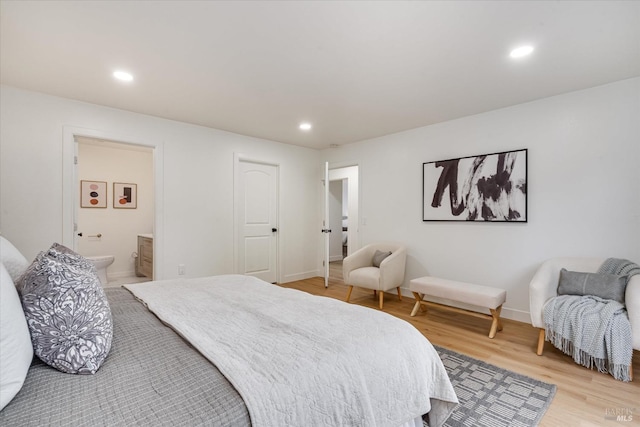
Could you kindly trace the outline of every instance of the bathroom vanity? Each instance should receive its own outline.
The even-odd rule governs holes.
[[[137,238],[138,252],[135,269],[136,275],[140,277],[148,277],[153,279],[153,234],[139,234]]]

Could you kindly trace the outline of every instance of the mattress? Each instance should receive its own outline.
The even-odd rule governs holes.
[[[218,369],[172,330],[164,325],[126,290],[121,288],[106,288],[106,293],[110,303],[114,327],[114,338],[109,356],[96,375],[74,375],[62,373],[44,364],[35,358],[20,392],[0,413],[0,426],[70,426],[109,426],[114,425],[193,426],[206,425],[247,426],[251,425],[248,411],[240,395]]]

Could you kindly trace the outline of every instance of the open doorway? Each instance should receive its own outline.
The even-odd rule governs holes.
[[[359,248],[359,198],[358,165],[329,169],[329,212],[331,229],[329,245],[329,279],[342,281],[342,260]]]
[[[79,207],[76,211],[75,219],[76,229],[74,240],[74,250],[97,263],[98,272],[104,286],[117,286],[123,283],[146,281],[153,280],[153,238],[155,211],[154,206],[154,148],[83,136],[75,136],[77,157],[76,166],[76,180],[80,195]]]
[[[104,227],[108,227],[112,224],[123,227],[143,206],[151,209],[151,233],[144,233],[145,229],[136,229],[132,237],[127,237],[126,251],[119,255],[104,245],[100,248],[98,255],[114,255],[114,261],[110,265],[107,273],[113,281],[109,281],[108,287],[133,278],[129,274],[135,274],[135,261],[134,256],[141,252],[137,244],[137,234],[151,234],[153,238],[149,249],[153,250],[153,264],[147,269],[148,273],[144,278],[135,280],[161,280],[164,276],[162,268],[163,262],[163,217],[161,213],[163,204],[163,147],[161,143],[148,141],[104,131],[68,126],[63,126],[63,183],[62,192],[63,202],[62,223],[63,229],[62,244],[77,251],[80,238],[102,239],[105,244],[108,236],[110,240],[117,234],[111,232],[109,228],[79,230],[78,215],[81,209],[95,212],[109,210],[120,212],[120,219],[104,223]],[[79,156],[79,141],[83,140],[87,142],[93,140],[96,145],[114,143],[130,150],[120,151],[117,164],[125,164],[124,157],[130,157],[136,148],[151,152],[152,172],[148,173],[150,182],[142,180],[136,183],[137,177],[105,175],[106,179],[97,176],[98,169],[89,168],[89,175],[81,177],[78,171],[78,164],[82,162],[82,155]],[[99,200],[101,208],[80,208],[83,201],[81,193],[81,180],[103,182],[97,187],[103,189],[106,200]],[[122,190],[128,204],[137,196],[135,205],[126,204],[124,208],[114,208],[114,188],[118,193]],[[118,271],[114,267],[117,257],[128,264],[129,268]],[[119,166],[113,165],[107,174],[115,172]],[[116,197],[119,206],[123,206],[122,197]],[[99,168],[104,164],[103,159],[97,159]],[[120,184],[142,184],[134,186]],[[132,247],[131,238],[135,243]]]

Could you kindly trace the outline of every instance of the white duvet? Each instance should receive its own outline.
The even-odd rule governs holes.
[[[216,366],[236,388],[246,403],[254,426],[397,426],[428,412],[431,426],[441,426],[458,402],[457,398],[441,361],[433,347],[424,336],[409,323],[379,311],[272,285],[249,276],[228,275],[202,278],[150,282],[125,286],[137,297],[146,303],[149,309],[186,339]]]

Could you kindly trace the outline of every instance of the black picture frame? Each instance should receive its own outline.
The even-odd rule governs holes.
[[[458,221],[511,222],[524,223],[528,222],[528,149],[493,153],[423,163],[423,221]]]

